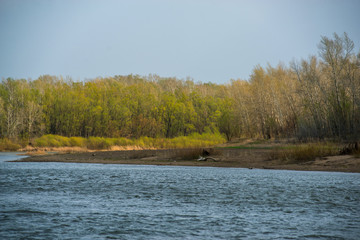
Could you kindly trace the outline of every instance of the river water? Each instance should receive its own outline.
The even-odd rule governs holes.
[[[226,168],[118,165],[63,163],[18,163],[4,162],[17,157],[13,154],[0,154],[0,239],[360,239],[360,174],[344,173],[288,171]]]

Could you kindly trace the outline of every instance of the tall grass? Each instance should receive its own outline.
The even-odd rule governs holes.
[[[226,142],[225,138],[220,133],[205,133],[203,134],[193,134],[189,136],[176,137],[171,139],[163,138],[156,138],[142,137],[138,139],[116,138],[90,137],[89,138],[75,137],[70,138],[57,135],[45,135],[34,140],[34,147],[83,147],[88,149],[97,150],[109,149],[114,146],[125,147],[133,147],[147,149],[166,149],[189,148],[194,148],[207,147]]]
[[[21,145],[18,144],[6,138],[2,139],[0,139],[0,151],[16,151],[21,148]]]
[[[278,159],[282,160],[287,163],[301,163],[314,160],[318,158],[329,156],[338,155],[339,153],[339,146],[335,144],[331,143],[310,143],[306,144],[302,144],[288,147],[284,148],[274,148],[270,155],[270,159]]]

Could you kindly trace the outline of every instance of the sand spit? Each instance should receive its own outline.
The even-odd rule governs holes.
[[[271,153],[271,149],[262,148],[252,149],[241,149],[219,148],[207,149],[210,153],[211,158],[206,161],[198,161],[198,157],[201,153],[199,149],[177,149],[155,150],[131,150],[109,151],[80,152],[64,153],[55,153],[40,155],[34,155],[15,162],[58,162],[81,163],[119,164],[156,165],[185,166],[198,166],[225,167],[271,169],[301,170],[308,171],[325,171],[348,172],[355,172],[360,173],[360,159],[350,155],[332,156],[296,164],[290,164],[280,160],[268,160]]]

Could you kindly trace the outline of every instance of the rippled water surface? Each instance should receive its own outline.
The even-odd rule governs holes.
[[[0,154],[0,169],[0,239],[360,239],[360,174],[342,173],[235,169],[231,168],[143,166],[87,164],[59,163],[17,163],[3,162],[15,156],[10,154]]]

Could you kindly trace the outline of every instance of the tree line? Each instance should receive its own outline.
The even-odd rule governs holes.
[[[302,140],[330,138],[344,140],[358,140],[360,135],[360,53],[356,55],[353,41],[345,33],[341,36],[335,34],[332,38],[322,37],[319,46],[319,57],[312,56],[308,59],[290,63],[289,66],[279,65],[275,67],[269,65],[265,68],[258,66],[254,68],[249,80],[231,80],[228,84],[200,83],[190,79],[164,78],[156,75],[142,76],[134,75],[99,78],[81,82],[67,78],[45,75],[33,80],[6,78],[0,84],[0,137],[12,139],[30,139],[47,134],[52,134],[70,137],[76,136],[123,137],[132,138],[149,137],[153,138],[162,137],[170,138],[198,133],[222,133],[229,140],[235,137],[253,137],[270,138],[295,137]]]

